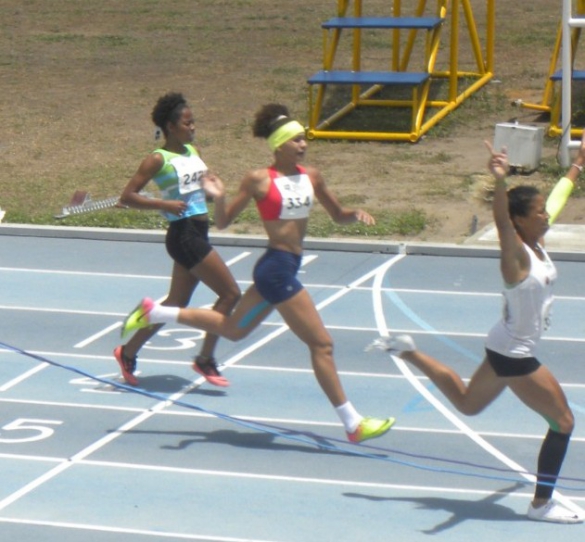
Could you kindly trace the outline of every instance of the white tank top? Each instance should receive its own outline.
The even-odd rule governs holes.
[[[552,288],[557,276],[557,270],[545,250],[541,248],[545,260],[540,260],[532,250],[526,244],[525,246],[530,258],[530,273],[521,283],[510,287],[506,287],[503,293],[504,299],[504,306],[503,317],[489,332],[485,344],[487,348],[505,356],[517,358],[534,356],[536,345],[542,334],[550,326],[550,311],[553,298]]]

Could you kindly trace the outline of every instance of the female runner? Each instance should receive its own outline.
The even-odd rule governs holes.
[[[228,204],[225,199],[225,189],[220,179],[209,175],[203,187],[215,199],[215,220],[218,228],[225,228],[244,210],[251,201],[255,201],[268,237],[268,249],[256,264],[253,275],[254,283],[244,294],[230,317],[211,310],[169,307],[156,304],[145,298],[125,321],[122,334],[154,324],[177,322],[237,341],[246,336],[276,308],[289,327],[309,348],[313,370],[319,384],[344,425],[349,441],[359,442],[382,435],[395,423],[393,418],[383,419],[363,418],[347,399],[338,376],[333,356],[333,343],[310,296],[296,276],[302,260],[303,244],[310,211],[316,197],[335,222],[345,224],[360,221],[368,225],[374,224],[374,219],[366,211],[343,208],[328,188],[320,172],[313,167],[300,165],[305,156],[307,143],[303,126],[291,118],[286,107],[279,104],[267,104],[257,113],[253,127],[254,136],[266,139],[275,159],[271,166],[251,171],[244,176],[236,196]]]
[[[534,496],[528,508],[528,517],[533,520],[560,523],[582,523],[583,517],[551,497],[564,459],[574,425],[574,417],[561,386],[548,368],[541,364],[535,356],[536,347],[543,332],[549,325],[553,285],[558,273],[544,248],[544,236],[564,206],[585,163],[585,132],[578,155],[564,178],[560,179],[546,201],[536,188],[529,186],[517,186],[507,191],[506,178],[509,168],[506,152],[496,152],[487,144],[491,154],[489,168],[496,181],[493,203],[493,214],[500,241],[500,267],[504,285],[505,308],[503,316],[489,332],[485,342],[485,358],[467,385],[451,368],[417,349],[410,335],[391,336],[376,340],[372,346],[394,353],[423,372],[459,411],[466,415],[476,415],[494,401],[507,387],[525,404],[544,418],[549,426],[538,457],[538,474]]]
[[[186,307],[197,285],[202,282],[219,296],[213,308],[221,314],[229,314],[240,298],[240,290],[231,273],[221,258],[209,243],[208,234],[209,225],[206,198],[202,185],[207,169],[198,151],[192,144],[195,132],[195,123],[192,111],[181,93],[168,93],[159,99],[152,112],[152,119],[156,127],[161,130],[165,140],[164,145],[154,151],[145,158],[125,188],[120,199],[121,203],[137,209],[158,209],[169,222],[166,238],[166,249],[174,262],[169,293],[161,305]],[[137,354],[142,347],[163,325],[157,325],[139,331],[124,345],[117,346],[113,351],[126,383],[136,386],[139,382],[134,374],[137,362]],[[193,369],[214,385],[226,387],[230,383],[219,373],[213,354],[218,339],[217,335],[206,334],[200,353],[193,362]],[[152,179],[161,192],[162,198],[149,198],[139,194]]]

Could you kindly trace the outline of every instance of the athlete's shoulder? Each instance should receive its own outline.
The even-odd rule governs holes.
[[[161,164],[167,161],[171,157],[173,153],[170,152],[162,148],[158,148],[151,151],[151,152],[149,156],[151,159],[160,162]]]
[[[319,169],[313,166],[304,166],[304,172],[309,178],[311,182],[314,186],[324,184],[324,179]]]
[[[198,148],[191,144],[185,144],[185,148],[188,150],[190,155],[202,156]]]
[[[251,169],[246,173],[245,178],[254,183],[260,183],[264,182],[271,177],[271,171],[269,167],[262,167],[264,168]]]
[[[155,172],[161,169],[164,165],[166,161],[165,156],[161,152],[157,152],[161,149],[157,149],[149,154],[142,160],[141,167],[146,168]]]

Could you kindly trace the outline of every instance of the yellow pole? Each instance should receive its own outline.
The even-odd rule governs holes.
[[[450,63],[449,101],[452,102],[456,100],[458,91],[458,58],[459,36],[459,0],[452,0],[451,27]]]
[[[495,0],[487,0],[487,18],[486,41],[486,56],[487,62],[486,67],[486,71],[492,73],[494,72],[494,61],[495,39]]]

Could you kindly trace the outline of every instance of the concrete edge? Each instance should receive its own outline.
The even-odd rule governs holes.
[[[469,239],[463,244],[411,242],[404,241],[345,238],[306,238],[304,245],[306,249],[369,253],[422,255],[465,257],[482,257],[497,258],[499,254],[498,244]],[[0,227],[0,235],[13,236],[96,240],[126,242],[144,242],[155,243],[164,242],[165,230],[154,230],[53,226],[2,223]],[[215,246],[266,247],[266,236],[226,234],[213,232],[209,236]],[[566,250],[549,246],[548,253],[557,260],[566,261],[585,261],[585,252],[577,250]]]

